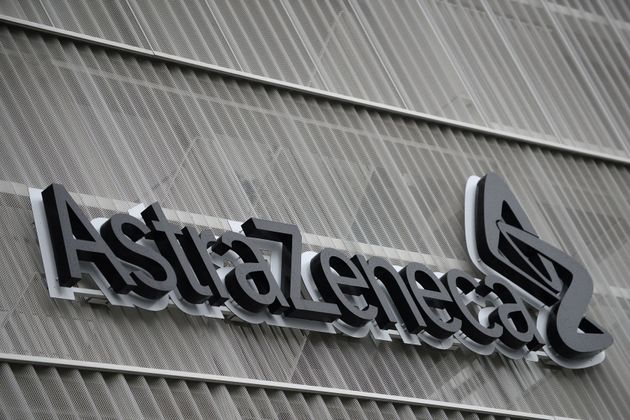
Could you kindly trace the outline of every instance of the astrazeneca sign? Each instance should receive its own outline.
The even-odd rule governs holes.
[[[160,310],[172,303],[190,315],[222,318],[226,310],[244,321],[289,327],[390,341],[396,335],[406,343],[446,349],[458,343],[478,354],[501,353],[509,357],[536,360],[542,353],[559,365],[570,368],[582,368],[602,362],[605,349],[612,344],[612,337],[584,314],[594,289],[590,275],[576,260],[540,239],[525,213],[504,180],[492,172],[482,178],[470,177],[466,187],[466,242],[471,260],[486,277],[479,280],[459,269],[437,274],[424,265],[414,261],[401,268],[380,257],[350,256],[337,249],[326,248],[318,252],[302,252],[302,233],[293,225],[252,218],[241,224],[240,228],[215,237],[212,231],[179,226],[168,221],[158,203],[107,218],[88,219],[63,186],[54,183],[44,190],[31,190],[30,194],[50,295],[56,298],[74,299],[73,289],[84,275],[90,277],[110,304]]]

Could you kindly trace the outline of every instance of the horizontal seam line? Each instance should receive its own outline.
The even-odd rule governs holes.
[[[562,144],[533,137],[519,135],[486,127],[432,115],[394,106],[332,92],[245,72],[148,49],[62,29],[0,14],[0,22],[6,24],[56,36],[76,40],[88,44],[95,45],[162,61],[207,71],[213,73],[240,79],[337,102],[348,104],[387,113],[479,134],[490,135],[497,138],[535,146],[540,148],[563,152],[626,166],[630,166],[630,158],[623,157]]]
[[[154,368],[77,360],[7,353],[0,353],[0,361],[8,363],[27,364],[52,367],[96,371],[104,373],[115,373],[176,379],[204,382],[233,386],[239,386],[323,395],[404,404],[433,408],[464,411],[479,414],[486,414],[508,416],[522,419],[553,420],[553,416],[502,409],[454,403],[410,397],[353,390],[257,379],[235,377],[212,374]]]

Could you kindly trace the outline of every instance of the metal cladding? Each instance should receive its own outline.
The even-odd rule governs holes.
[[[143,0],[101,2],[96,6],[90,2],[11,0],[0,3],[0,13],[151,50],[157,53],[172,55],[354,97],[422,112],[432,115],[540,138],[561,144],[630,157],[627,139],[630,128],[629,108],[630,80],[627,76],[628,38],[626,24],[630,19],[630,8],[627,2],[616,0],[581,0],[486,1],[448,0],[350,1],[332,0],[317,4],[303,0],[252,1],[246,0],[201,0],[174,2]]]
[[[164,1],[132,0],[104,2],[0,0],[0,231],[0,353],[34,359],[38,357],[209,374],[508,409],[572,418],[622,419],[630,412],[629,303],[630,242],[629,39],[630,6],[624,1],[509,0],[292,1]],[[372,339],[369,327],[349,327],[340,333],[274,326],[253,317],[242,323],[217,271],[218,283],[202,250],[227,232],[241,233],[241,222],[251,218],[298,226],[303,254],[316,255],[328,248],[350,256],[378,257],[398,268],[433,341],[416,347],[391,334],[392,340]],[[587,269],[593,286],[591,302],[568,306],[571,330],[604,331],[615,337],[602,364],[579,370],[561,368],[542,357],[536,362],[499,353],[481,355],[453,343],[449,352],[435,347],[463,327],[434,314],[434,306],[451,300],[449,289],[431,275],[458,270],[476,279],[509,277],[504,263],[478,255],[468,197],[478,190],[466,178],[494,172],[503,176],[534,229],[510,216],[496,228],[499,249],[512,249],[516,258],[548,243],[549,258],[530,265],[516,259],[511,269],[542,298],[531,313],[542,341],[554,340],[539,326],[536,314],[551,312],[568,273],[556,270],[560,262],[583,280],[588,278],[575,264]],[[104,417],[203,417],[204,413],[232,413],[241,417],[397,418],[467,417],[461,412],[296,392],[291,395],[250,386],[224,386],[152,376],[106,373],[23,362],[5,362],[0,370],[0,418],[28,418],[98,411]],[[119,257],[144,265],[148,257],[127,252],[131,239],[151,229],[140,212],[158,200],[167,219],[182,231],[184,253],[205,280],[184,291],[192,302],[211,293],[216,304],[173,304],[168,293],[123,306],[112,305],[85,274],[74,287],[76,300],[50,299],[28,188],[44,189],[52,183],[62,183],[88,221],[112,222],[97,234],[121,241]],[[294,314],[335,313],[298,298],[278,284]],[[187,271],[170,263],[150,274],[177,282]],[[138,268],[137,278],[121,279],[120,286],[151,280]],[[168,258],[156,247],[150,259]],[[265,226],[252,226],[259,236],[267,235]],[[156,224],[161,220],[155,212],[146,215]]]

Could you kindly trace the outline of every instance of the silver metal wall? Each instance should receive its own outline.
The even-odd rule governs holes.
[[[630,410],[629,307],[630,232],[629,167],[560,152],[301,94],[4,25],[0,29],[0,181],[0,352],[5,352],[204,372],[361,390],[584,418],[624,418]],[[92,217],[126,209],[124,202],[160,202],[167,208],[239,221],[254,216],[297,224],[316,239],[310,249],[333,245],[347,251],[383,255],[395,261],[409,261],[409,255],[439,271],[457,267],[474,272],[464,250],[463,217],[464,186],[467,176],[493,170],[503,174],[523,203],[541,236],[581,260],[595,278],[595,293],[589,314],[613,334],[616,340],[603,365],[583,371],[568,371],[536,363],[478,356],[462,350],[444,352],[398,343],[379,343],[300,331],[188,317],[174,309],[157,313],[49,299],[45,287],[26,186],[41,187],[60,181],[71,191],[86,194],[80,201]],[[604,106],[605,101],[572,99],[564,110]],[[596,116],[581,116],[579,123],[622,128]],[[602,133],[589,146],[601,150],[617,137]],[[501,106],[502,112],[537,108],[537,101]],[[2,381],[10,381],[15,367],[3,366]],[[457,8],[451,3],[421,7],[428,10]],[[562,117],[552,117],[552,124],[564,124]],[[42,396],[41,386],[28,391]],[[35,368],[21,368],[37,376]],[[569,88],[576,96],[585,91]],[[251,9],[233,16],[248,16]]]
[[[192,0],[184,1],[124,0],[89,2],[78,0],[5,0],[0,3],[0,13],[137,46],[339,93],[562,143],[630,156],[628,105],[630,82],[627,64],[630,58],[630,7],[625,0],[400,0],[390,2],[353,0],[303,1]]]
[[[628,168],[494,139],[239,81],[3,26],[0,32],[3,153],[0,157],[0,177],[16,191],[1,195],[2,255],[1,309],[2,313],[1,351],[299,382],[591,418],[600,417],[618,418],[628,411],[628,313],[629,233]],[[616,342],[603,366],[580,372],[561,371],[539,364],[476,356],[464,351],[447,352],[287,330],[192,318],[173,310],[158,313],[49,300],[41,275],[41,265],[24,185],[42,187],[52,182],[63,182],[70,191],[108,198],[82,202],[94,216],[104,214],[97,208],[126,209],[114,200],[149,202],[159,200],[168,208],[238,220],[254,216],[295,223],[305,232],[323,236],[320,246],[332,245],[325,238],[339,238],[348,252],[359,251],[357,243],[371,244],[375,255],[392,248],[391,259],[405,260],[404,250],[426,253],[426,263],[441,271],[457,265],[472,271],[463,248],[463,187],[468,174],[482,174],[491,169],[506,175],[543,237],[581,259],[595,277],[596,294],[591,309],[593,317],[615,334]]]
[[[341,420],[367,419],[396,420],[414,419],[435,420],[511,420],[519,417],[484,415],[410,405],[378,402],[354,398],[327,396],[241,386],[235,386],[133,375],[109,374],[85,370],[27,366],[2,363],[0,367],[0,415],[8,419],[36,419],[53,418],[134,419],[146,418],[157,419],[277,419],[281,420],[302,419]]]

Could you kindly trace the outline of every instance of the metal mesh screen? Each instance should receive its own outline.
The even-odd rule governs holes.
[[[72,369],[47,368],[2,363],[0,367],[0,412],[5,418],[18,419],[64,418],[133,419],[147,418],[156,419],[182,418],[189,419],[215,418],[226,419],[330,419],[349,420],[361,418],[395,420],[412,419],[435,420],[509,420],[514,417],[508,417],[469,413],[403,404],[370,401],[345,397],[324,396],[279,390],[268,390],[257,388],[132,375],[110,374]]]
[[[343,94],[569,145],[630,156],[628,95],[630,75],[627,64],[630,59],[630,9],[626,2],[610,0],[591,1],[539,0],[444,0],[373,2],[355,0],[313,1],[266,0],[257,2],[216,0],[173,1],[113,0],[104,2],[32,0],[25,1],[5,0],[0,3],[0,13],[158,51]]]
[[[0,351],[7,352],[214,373],[387,393],[584,418],[622,418],[630,411],[629,308],[630,231],[629,168],[615,165],[320,99],[4,26],[0,30],[0,129],[2,135],[0,208]],[[408,252],[424,253],[423,262],[440,271],[455,267],[473,271],[464,249],[464,185],[469,174],[481,175],[491,169],[503,174],[525,207],[541,237],[581,260],[596,281],[591,315],[616,337],[603,365],[583,371],[566,371],[538,363],[477,356],[463,350],[445,351],[285,329],[190,317],[172,308],[158,313],[50,299],[47,295],[25,186],[43,187],[60,181],[71,191],[87,194],[80,202],[92,217],[105,214],[99,208],[127,210],[120,200],[149,203],[158,199],[167,208],[240,221],[253,216],[296,224],[319,239],[313,246],[331,246],[365,254],[362,243],[372,252],[400,262],[408,260]],[[126,392],[125,378],[120,378],[120,393]],[[47,392],[33,385],[32,394]]]

